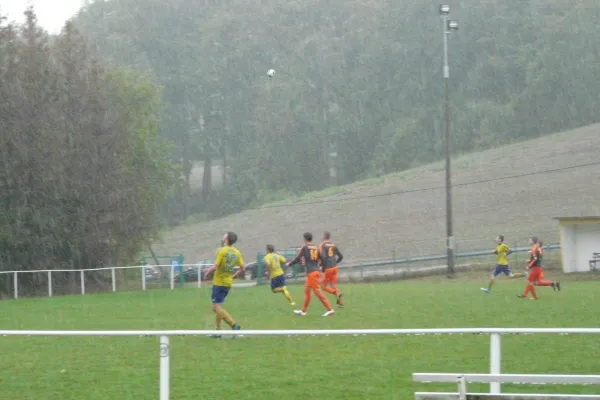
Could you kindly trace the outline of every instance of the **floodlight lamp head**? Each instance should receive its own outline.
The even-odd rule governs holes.
[[[450,11],[450,6],[448,5],[440,5],[439,7],[439,11],[440,15],[445,16],[449,15]]]
[[[448,31],[456,31],[459,29],[459,25],[458,21],[454,20],[450,20],[448,21],[448,25],[447,27]]]

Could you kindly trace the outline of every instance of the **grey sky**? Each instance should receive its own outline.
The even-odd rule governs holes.
[[[0,13],[4,16],[8,17],[9,21],[23,22],[23,12],[29,5],[33,6],[38,17],[39,22],[42,27],[52,33],[56,33],[60,31],[65,21],[77,13],[83,4],[84,0],[0,0]]]

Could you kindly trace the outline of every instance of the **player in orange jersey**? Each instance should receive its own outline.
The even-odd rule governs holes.
[[[530,260],[528,264],[529,273],[527,278],[528,282],[524,292],[519,298],[528,298],[529,294],[531,293],[533,301],[538,299],[535,286],[550,286],[557,287],[556,283],[543,280],[544,275],[543,274],[542,263],[543,251],[541,248],[539,241],[537,237],[530,237],[530,243],[532,247],[530,251]],[[558,284],[558,288],[560,288],[560,284]]]
[[[331,237],[330,233],[326,231],[323,234],[323,241],[319,247],[319,252],[322,262],[322,266],[324,274],[324,278],[321,284],[322,289],[328,293],[335,295],[338,307],[343,308],[342,293],[337,287],[339,276],[339,264],[342,260],[343,256],[338,247],[330,241]]]
[[[294,259],[287,264],[288,267],[302,261],[306,268],[306,280],[304,293],[305,295],[304,304],[302,310],[293,310],[296,315],[306,316],[311,299],[311,290],[317,296],[327,310],[327,312],[322,316],[327,317],[334,314],[335,312],[331,307],[329,303],[321,291],[319,286],[321,279],[321,274],[319,266],[320,257],[318,248],[312,244],[313,235],[308,232],[304,234],[304,244],[299,251]]]
[[[554,281],[545,280],[545,277],[544,270],[542,269],[538,282],[533,283],[537,286],[548,287],[552,287],[554,291],[559,291],[561,290],[561,286],[560,282]],[[543,259],[543,243],[540,239],[538,242],[538,250],[540,255]]]

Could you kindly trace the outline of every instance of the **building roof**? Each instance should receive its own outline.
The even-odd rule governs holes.
[[[573,217],[556,217],[552,218],[555,219],[559,221],[596,221],[600,222],[600,216],[577,216]]]

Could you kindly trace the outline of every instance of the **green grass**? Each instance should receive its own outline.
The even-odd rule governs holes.
[[[489,372],[489,337],[485,336],[371,336],[367,337],[323,337],[211,339],[202,337],[172,338],[171,365],[171,399],[294,399],[305,398],[340,399],[410,399],[415,390],[453,390],[455,386],[415,384],[410,380],[412,372]],[[344,285],[347,308],[328,319],[322,318],[323,307],[314,299],[307,317],[295,317],[281,296],[271,294],[266,286],[254,288],[234,288],[225,306],[245,329],[431,328],[454,327],[596,327],[600,318],[599,282],[567,282],[562,292],[554,294],[550,288],[539,288],[540,302],[516,299],[523,287],[523,282],[500,279],[491,296],[481,294],[478,288],[486,283],[468,276],[464,279],[448,280],[442,277],[381,284]],[[1,337],[0,342],[0,392],[5,399],[149,399],[158,397],[158,338],[32,338]],[[214,318],[210,311],[209,288],[171,291],[151,291],[10,301],[1,302],[0,329],[212,329]],[[504,373],[597,373],[600,369],[600,338],[592,336],[504,336],[502,342],[502,368]],[[506,391],[597,393],[597,388],[573,387],[552,387],[518,388],[505,386]],[[297,301],[302,301],[302,287],[292,285],[291,290]],[[486,390],[485,386],[472,385],[473,390]]]

